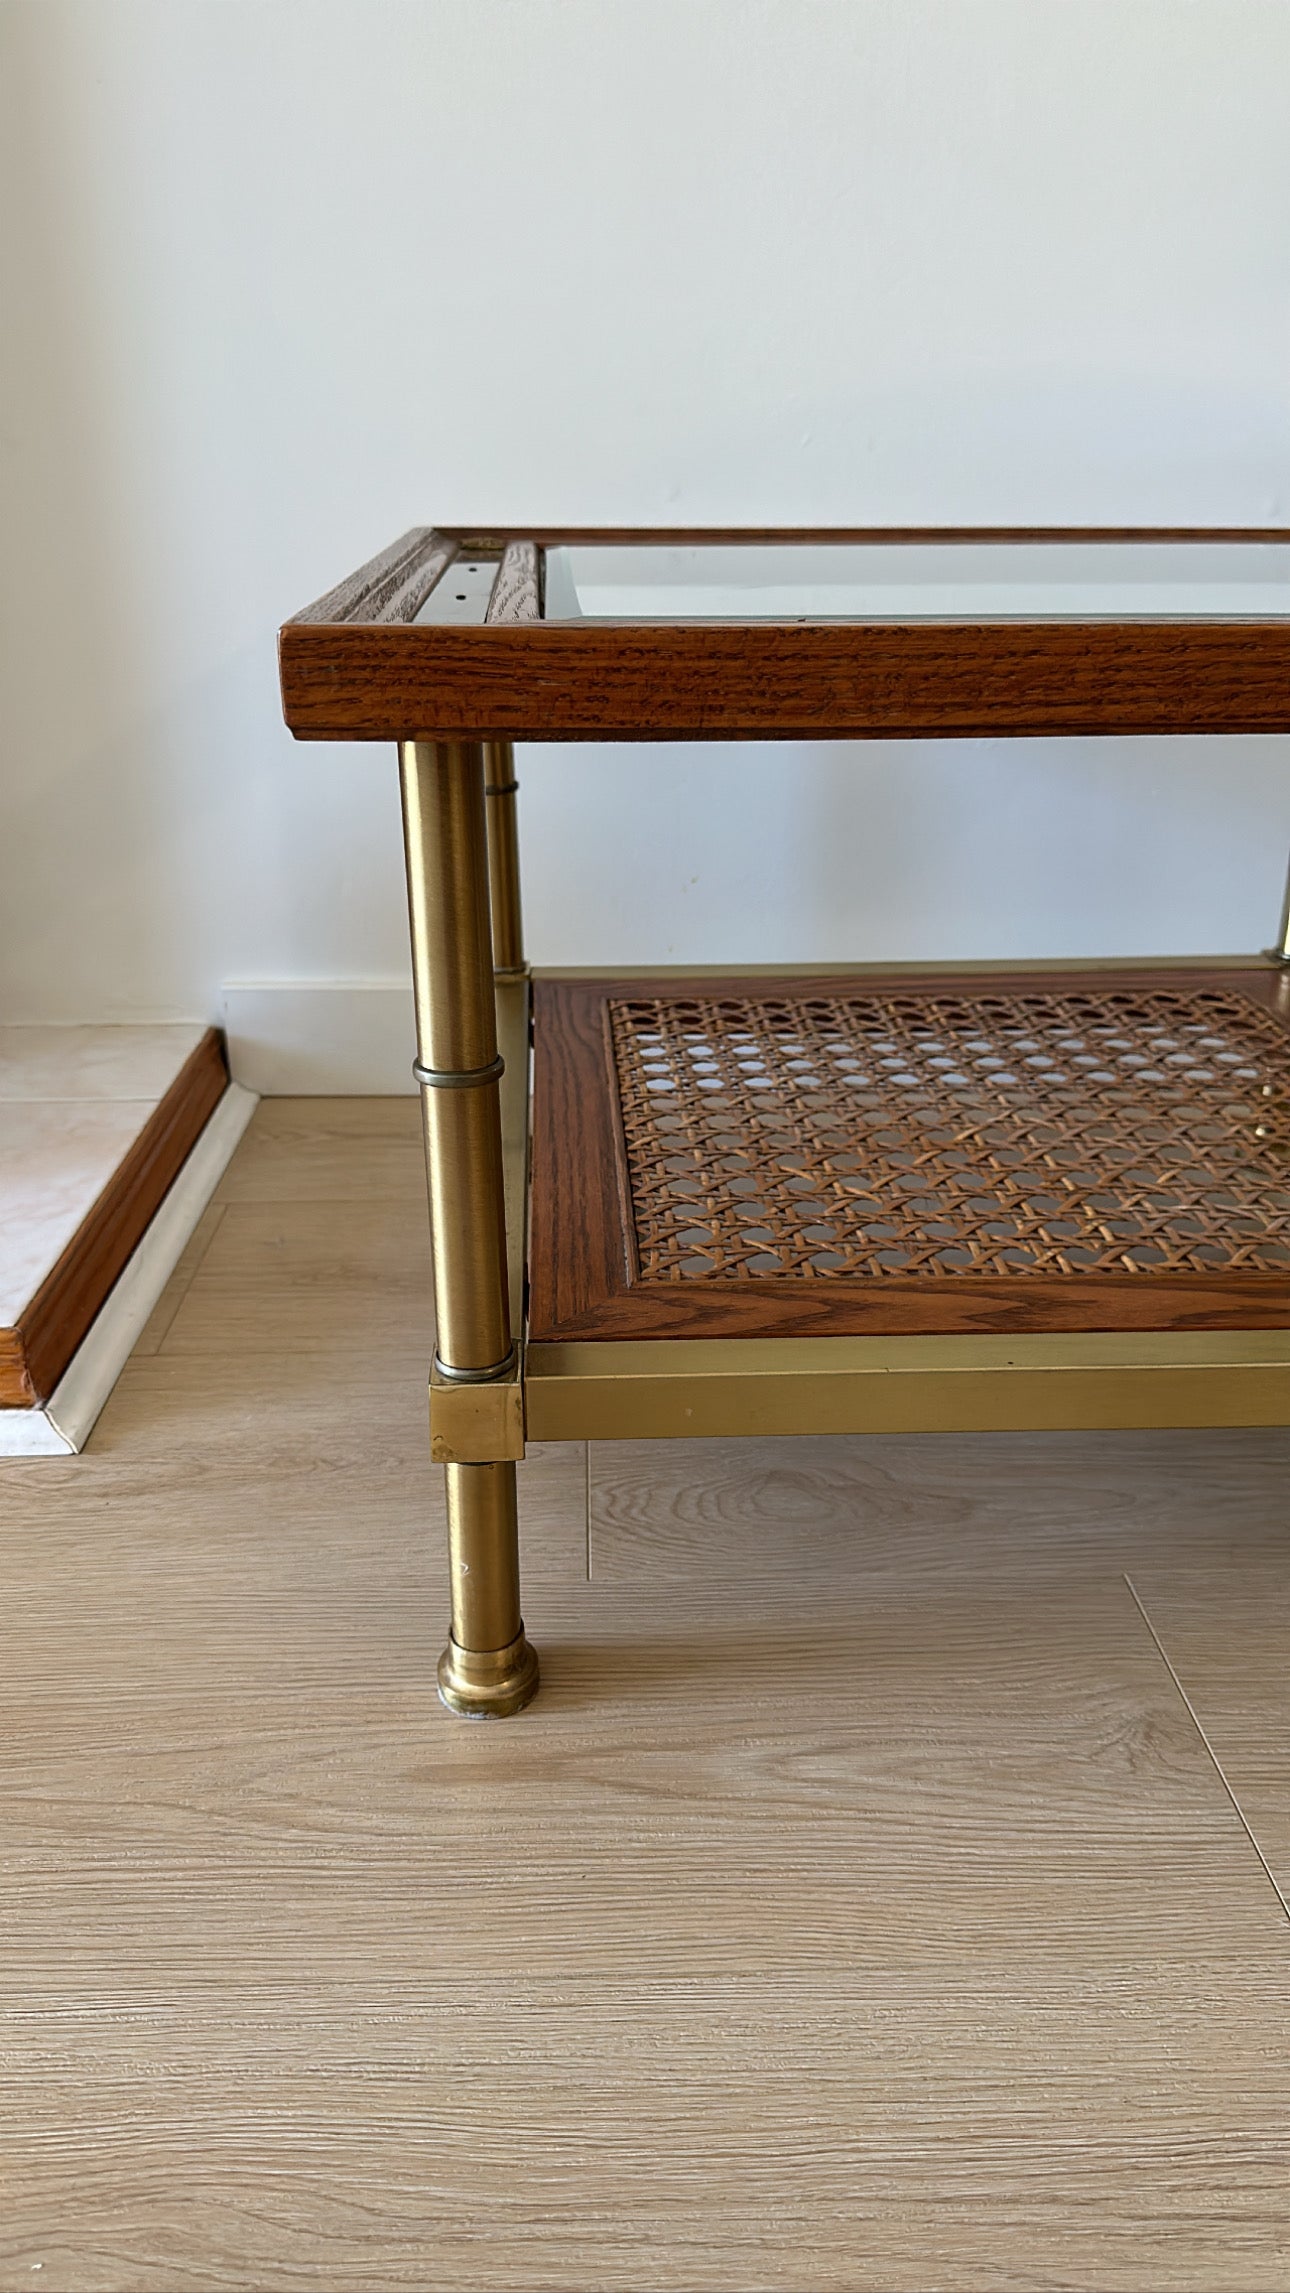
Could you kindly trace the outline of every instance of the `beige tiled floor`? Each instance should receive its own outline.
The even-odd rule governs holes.
[[[452,1722],[433,1694],[444,1609],[438,1486],[426,1463],[424,1209],[415,1102],[264,1104],[81,1460],[0,1468],[5,1614],[0,1693],[0,2285],[67,2293],[181,2293],[184,2288],[720,2293],[1283,2293],[1290,2284],[1290,1832],[1281,1811],[1290,1775],[1290,1434],[663,1444],[536,1450],[523,1468],[527,1618],[545,1665],[542,1695],[522,1719],[492,1728]]]
[[[29,1025],[0,1026],[0,1102],[85,1102],[140,1101],[154,1103],[161,1098],[206,1031],[204,1022],[142,1025],[61,1026]]]
[[[0,1327],[11,1327],[66,1248],[205,1031],[198,1024],[141,1027],[0,1026]]]

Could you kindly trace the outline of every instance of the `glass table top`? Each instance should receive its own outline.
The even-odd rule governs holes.
[[[850,619],[888,621],[1064,618],[1119,621],[1129,618],[1290,619],[1290,540],[1285,541],[963,541],[801,544],[575,545],[546,551],[545,618],[549,621],[595,618],[629,621]]]

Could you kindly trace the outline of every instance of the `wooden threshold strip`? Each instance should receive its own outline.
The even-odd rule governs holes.
[[[0,1328],[0,1407],[33,1407],[47,1401],[136,1248],[227,1088],[229,1081],[222,1033],[211,1027],[195,1048],[53,1268],[11,1328]]]

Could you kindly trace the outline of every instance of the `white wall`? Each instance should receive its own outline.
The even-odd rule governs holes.
[[[1281,0],[23,0],[3,10],[0,225],[11,239],[2,294],[4,747],[0,762],[0,1009],[14,1019],[215,1016],[225,980],[397,979],[407,956],[392,758],[380,748],[293,745],[278,721],[273,640],[279,620],[414,521],[1290,522],[1290,11]],[[763,959],[1245,948],[1271,934],[1290,834],[1290,743],[1269,740],[538,750],[521,756],[530,950],[542,961]]]

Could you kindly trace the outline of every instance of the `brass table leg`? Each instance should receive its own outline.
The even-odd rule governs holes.
[[[516,796],[518,791],[511,743],[502,741],[485,744],[489,868],[494,972],[500,978],[521,978],[527,970],[523,951]]]
[[[1281,965],[1290,966],[1290,873],[1288,871],[1284,895],[1280,922],[1275,945],[1268,951]]]
[[[421,1087],[434,1262],[438,1368],[450,1379],[476,1383],[506,1373],[514,1361],[507,1286],[497,1044],[483,750],[479,742],[407,742],[400,749],[418,1050],[415,1072]],[[438,1667],[443,1702],[464,1716],[508,1716],[528,1702],[538,1686],[538,1662],[525,1637],[520,1610],[515,1468],[512,1462],[446,1466],[451,1582],[451,1638]]]

